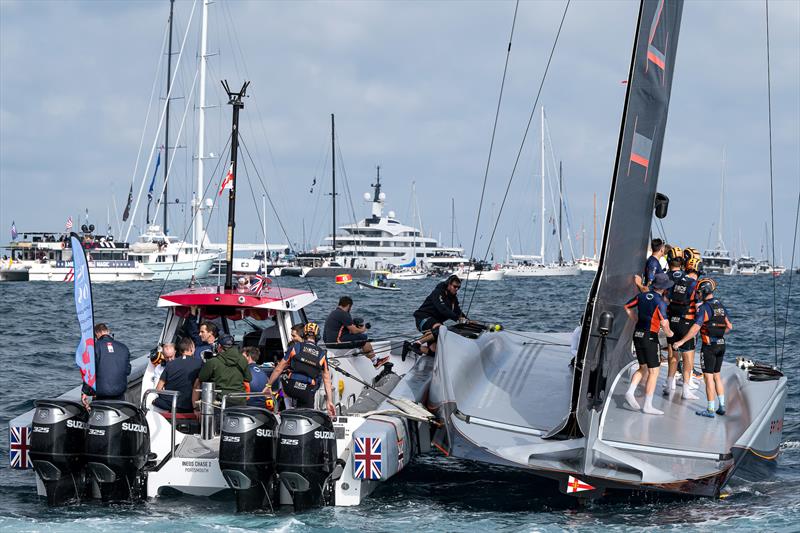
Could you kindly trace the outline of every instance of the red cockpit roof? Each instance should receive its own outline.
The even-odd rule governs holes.
[[[258,294],[246,290],[241,292],[237,289],[227,290],[217,286],[207,286],[184,289],[161,295],[158,302],[158,307],[189,307],[193,306],[210,307],[219,306],[241,308],[272,309],[278,311],[296,311],[314,302],[317,298],[314,293],[305,290],[281,287],[270,285]]]

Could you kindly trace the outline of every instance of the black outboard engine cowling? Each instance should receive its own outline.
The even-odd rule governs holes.
[[[290,494],[296,511],[329,504],[333,504],[333,492],[330,479],[337,458],[336,451],[336,440],[332,421],[327,414],[311,409],[295,409],[282,412],[279,430],[279,442],[277,462],[277,472],[282,485]]]
[[[144,467],[150,451],[149,428],[143,411],[136,405],[123,401],[100,400],[92,403],[89,417],[85,457],[87,462],[87,467],[97,485],[99,496],[104,501],[129,501],[143,498],[146,478]]]
[[[32,424],[32,432],[30,440],[30,454],[34,469],[44,484],[49,506],[80,500],[83,495],[85,484],[84,459],[83,454],[85,446],[88,413],[80,402],[53,398],[53,400],[36,400]]]
[[[237,502],[237,511],[241,512],[262,509],[274,509],[276,482],[277,427],[278,423],[276,416],[265,408],[248,406],[226,408],[222,416],[219,456],[219,466],[228,484],[235,491]]]

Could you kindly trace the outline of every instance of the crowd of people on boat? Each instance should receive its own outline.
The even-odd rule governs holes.
[[[707,407],[695,413],[701,416],[712,418],[726,413],[725,392],[720,372],[725,351],[725,335],[733,328],[728,311],[716,295],[717,282],[703,274],[701,258],[697,249],[666,245],[661,239],[653,239],[651,243],[652,254],[647,259],[643,274],[635,276],[634,282],[640,291],[624,306],[637,321],[633,336],[633,343],[639,367],[632,377],[625,398],[630,408],[652,415],[663,415],[663,411],[653,406],[653,399],[661,366],[659,333],[664,333],[668,355],[667,381],[662,394],[668,396],[676,390],[679,376],[682,380],[682,400],[697,400],[698,396],[692,391],[698,388],[693,379],[697,334],[700,333],[703,376],[706,390]],[[636,389],[642,381],[646,387],[644,405],[640,406],[635,396]]]

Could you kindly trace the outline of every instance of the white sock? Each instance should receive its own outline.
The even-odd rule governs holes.
[[[635,397],[635,391],[638,384],[631,383],[625,395],[626,401],[630,407],[636,410],[640,410],[640,406]]]
[[[675,374],[670,381],[670,390],[676,390],[677,374]]]
[[[697,390],[699,387],[700,386],[696,383],[694,378],[692,377],[690,377],[689,384],[689,389],[692,390]]]
[[[698,396],[693,393],[691,388],[684,385],[683,389],[682,398],[685,399],[694,400],[698,399]]]
[[[653,407],[652,403],[653,399],[653,395],[647,395],[645,399],[644,407],[642,409],[644,413],[654,415],[664,415],[663,411],[657,409]]]

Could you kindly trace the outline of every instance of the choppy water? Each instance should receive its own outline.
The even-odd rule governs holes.
[[[538,494],[535,480],[527,475],[431,455],[418,458],[358,508],[326,508],[297,515],[290,513],[236,515],[234,501],[181,497],[128,506],[83,505],[50,510],[36,495],[32,472],[11,470],[8,465],[6,424],[11,418],[32,407],[32,400],[57,394],[80,382],[72,357],[79,337],[70,285],[51,283],[0,283],[0,423],[3,429],[0,450],[0,531],[304,531],[328,528],[341,531],[419,531],[510,530],[552,531],[585,529],[626,530],[631,528],[784,531],[800,531],[800,393],[798,386],[800,363],[800,289],[796,284],[787,331],[784,370],[790,379],[784,431],[784,450],[773,478],[755,483],[737,481],[730,486],[731,496],[724,500],[696,500],[672,502],[623,502],[577,506],[572,499]],[[472,306],[471,316],[501,322],[509,328],[548,331],[569,331],[576,325],[592,277],[586,274],[573,279],[526,279],[482,284]],[[98,285],[94,286],[95,320],[109,323],[117,339],[126,343],[136,355],[146,352],[157,339],[165,312],[154,308],[161,282]],[[377,338],[413,332],[411,313],[434,284],[433,280],[402,283],[403,293],[388,293],[336,286],[331,280],[308,280],[321,299],[308,310],[311,319],[322,321],[339,296],[347,291],[356,300],[354,316],[362,316],[373,324],[372,335]],[[772,279],[764,278],[722,278],[720,295],[731,312],[735,329],[730,335],[729,353],[746,355],[764,361],[773,361]],[[779,340],[782,336],[788,275],[778,280]],[[284,286],[309,287],[303,279],[281,279]],[[166,290],[180,288],[182,284],[170,283]]]

